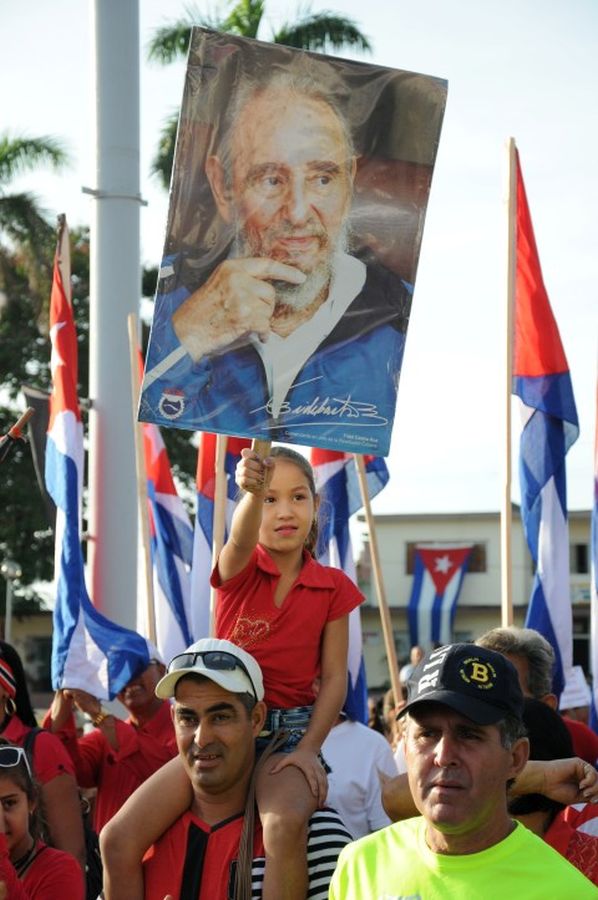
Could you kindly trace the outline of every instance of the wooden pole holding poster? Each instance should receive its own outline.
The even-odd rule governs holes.
[[[226,519],[227,486],[226,482],[225,463],[228,439],[227,435],[217,434],[216,439],[215,466],[214,513],[212,535],[212,570],[215,565],[224,543]],[[215,612],[216,588],[210,587],[210,608],[209,631],[210,637],[215,635]]]
[[[146,592],[147,614],[147,637],[156,645],[156,631],[149,524],[148,509],[147,480],[143,441],[143,424],[137,420],[140,390],[139,354],[137,315],[130,313],[127,318],[129,345],[132,392],[132,407],[138,503]]]
[[[390,613],[386,597],[378,549],[376,531],[370,503],[364,459],[361,454],[354,454],[358,475],[361,495],[369,534],[371,560],[385,646],[389,668],[391,686],[396,704],[401,701],[402,696],[399,676],[399,672]]]
[[[512,575],[512,519],[511,486],[512,477],[511,454],[512,359],[513,355],[513,315],[515,292],[516,266],[516,152],[514,138],[509,138],[506,145],[507,161],[507,175],[505,189],[507,252],[507,277],[506,290],[504,392],[504,476],[501,503],[500,528],[501,548],[501,623],[504,628],[513,624]]]

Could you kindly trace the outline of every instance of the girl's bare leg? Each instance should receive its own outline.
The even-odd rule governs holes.
[[[319,805],[302,772],[294,766],[288,766],[274,775],[269,775],[271,767],[285,754],[273,754],[256,778],[256,799],[263,830],[266,863],[262,896],[263,900],[306,900],[308,886],[307,843],[308,821]]]

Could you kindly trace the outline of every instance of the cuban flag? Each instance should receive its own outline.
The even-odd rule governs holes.
[[[152,561],[153,593],[157,644],[163,659],[169,660],[183,651],[194,642],[191,612],[191,570],[193,550],[193,531],[188,514],[174,484],[166,448],[157,425],[144,423],[143,428],[144,450],[147,482],[149,525]],[[140,604],[139,630],[147,635],[147,604]]]
[[[590,716],[590,724],[594,731],[598,733],[598,385],[597,383],[596,400],[596,412],[594,458],[594,479],[593,502],[591,525],[591,668],[593,683]]]
[[[568,365],[544,284],[519,161],[517,153],[516,274],[513,352],[513,393],[519,397],[522,423],[520,453],[521,515],[526,538],[536,569],[525,626],[538,630],[551,644],[556,656],[553,690],[559,697],[572,663],[572,616],[569,580],[569,546],[567,513],[565,460],[567,451],[579,435],[578,420]]]
[[[77,394],[77,340],[70,299],[70,263],[68,230],[64,216],[61,217],[50,304],[50,327],[52,388],[45,465],[46,486],[56,506],[55,547],[55,605],[53,617],[52,680],[54,690],[65,687],[82,689],[101,699],[112,699],[139,670],[148,665],[151,654],[147,641],[136,633],[110,622],[93,607],[86,590],[81,542],[81,505],[83,474],[83,430]]]
[[[210,577],[212,566],[213,529],[215,488],[216,434],[203,432],[198,452],[196,479],[197,501],[193,546],[191,585],[191,622],[194,641],[210,635]],[[251,440],[231,437],[227,437],[225,468],[227,486],[226,497],[226,539],[237,500],[238,490],[234,476],[236,465],[240,458],[242,449],[251,447]]]
[[[320,497],[317,557],[322,564],[341,568],[356,584],[356,576],[350,537],[349,518],[361,508],[362,503],[356,464],[353,455],[313,448],[311,452],[311,461],[314,471],[316,486]],[[348,688],[344,709],[351,719],[367,723],[367,686],[363,654],[360,609],[356,608],[349,616]],[[372,456],[364,456],[367,483],[370,498],[375,497],[388,481],[389,475],[384,459]]]
[[[411,646],[419,645],[427,650],[440,644],[447,644],[453,642],[453,625],[459,596],[468,565],[473,545],[435,544],[415,545],[414,572],[412,589],[408,607],[408,618]]]

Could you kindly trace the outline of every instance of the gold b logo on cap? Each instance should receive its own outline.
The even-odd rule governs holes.
[[[484,664],[478,663],[472,663],[472,670],[470,676],[471,680],[482,682],[488,682],[489,678],[489,671],[488,667]]]
[[[496,679],[496,671],[490,663],[486,662],[481,662],[477,657],[469,657],[463,661],[462,665],[459,671],[462,679],[467,683],[480,689],[487,690],[494,687],[494,679]]]

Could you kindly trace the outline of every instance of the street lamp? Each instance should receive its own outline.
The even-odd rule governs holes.
[[[12,608],[13,590],[14,582],[20,578],[22,574],[21,566],[14,560],[6,559],[0,566],[0,572],[6,580],[6,606],[5,615],[4,638],[7,643],[11,643]]]

